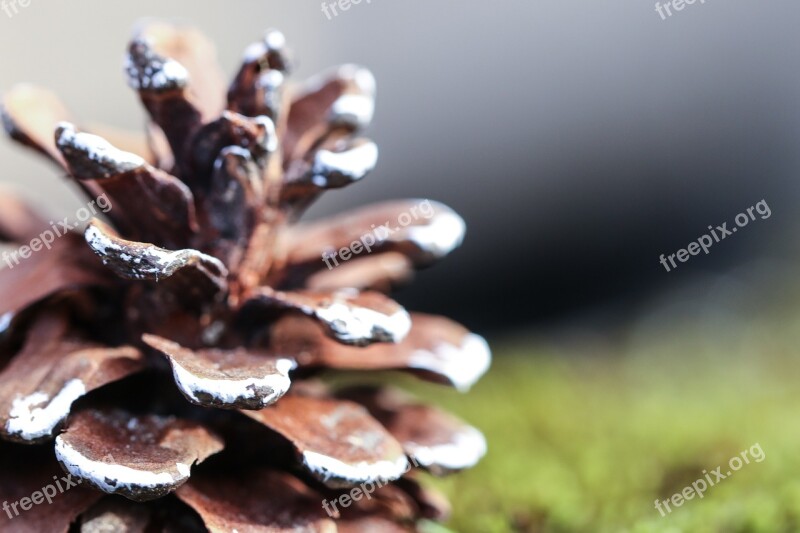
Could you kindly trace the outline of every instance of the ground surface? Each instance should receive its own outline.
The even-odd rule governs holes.
[[[800,320],[792,313],[790,318],[767,317],[724,327],[689,325],[657,335],[641,335],[595,350],[569,350],[495,344],[496,363],[485,379],[465,396],[440,388],[403,381],[420,396],[434,400],[482,429],[489,440],[490,453],[476,469],[436,482],[450,495],[456,512],[448,527],[453,531],[486,533],[511,531],[578,532],[628,531],[753,532],[800,531]],[[730,459],[757,445],[749,457],[763,456],[760,462],[753,460],[706,491],[703,498],[693,497],[664,517],[654,508],[654,499],[666,500],[719,466],[727,473]]]

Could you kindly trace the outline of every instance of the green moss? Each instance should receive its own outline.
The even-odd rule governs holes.
[[[795,355],[800,328],[794,320],[721,330],[695,330],[689,326],[661,338],[653,334],[636,336],[623,347],[592,355],[523,347],[495,347],[496,359],[492,371],[467,395],[409,380],[402,385],[454,412],[485,431],[491,452],[477,468],[453,477],[432,481],[449,495],[456,509],[449,528],[465,532],[546,531],[609,531],[776,532],[800,530],[800,424],[798,418],[800,364]],[[721,464],[725,473],[729,459],[758,442],[766,458],[746,466],[664,517],[654,507],[655,498],[665,500]]]

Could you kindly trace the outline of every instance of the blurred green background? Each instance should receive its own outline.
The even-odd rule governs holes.
[[[476,469],[434,482],[453,499],[455,513],[449,527],[461,532],[792,532],[800,530],[800,473],[798,407],[800,400],[800,358],[800,292],[782,286],[760,298],[787,304],[764,306],[747,297],[735,305],[727,301],[728,317],[689,305],[683,318],[668,318],[661,314],[618,331],[614,341],[607,336],[564,342],[521,340],[495,343],[496,360],[493,369],[467,396],[409,380],[405,384],[421,396],[438,402],[484,430],[489,442],[489,454]],[[703,499],[693,498],[663,517],[654,507],[654,499],[665,500],[722,464],[725,474],[730,458],[758,444],[766,458],[746,465],[706,491]]]

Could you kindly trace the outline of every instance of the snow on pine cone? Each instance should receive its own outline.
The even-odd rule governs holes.
[[[421,204],[417,199],[384,203],[318,222],[298,222],[304,212],[323,192],[359,181],[377,164],[376,144],[358,136],[373,118],[375,87],[373,76],[363,67],[345,64],[294,88],[285,84],[289,66],[282,33],[272,30],[246,49],[243,61],[228,90],[214,61],[214,47],[195,29],[148,21],[137,30],[126,54],[125,73],[149,115],[145,136],[102,127],[81,129],[53,93],[31,85],[15,86],[2,100],[3,123],[11,138],[48,156],[97,206],[106,201],[105,220],[91,219],[83,234],[63,231],[6,192],[0,201],[0,236],[8,245],[0,286],[0,531],[413,531],[420,519],[444,519],[448,506],[441,496],[420,484],[412,464],[439,476],[473,466],[487,450],[480,432],[451,415],[417,402],[396,389],[374,386],[333,387],[318,379],[320,371],[400,370],[465,391],[488,369],[491,355],[485,340],[446,318],[409,313],[385,293],[461,244],[464,221],[443,204],[425,201],[431,216],[407,218],[408,224],[381,234],[367,252],[329,269],[323,257]],[[360,484],[382,485],[371,496],[327,512],[322,506]],[[37,505],[35,496],[55,492],[59,487],[51,505]]]

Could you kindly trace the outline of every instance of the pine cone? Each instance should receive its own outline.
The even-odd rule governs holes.
[[[99,126],[88,133],[73,124],[64,106],[48,91],[27,85],[14,88],[3,100],[3,123],[12,138],[41,152],[62,168],[91,201],[85,207],[108,221],[92,218],[82,236],[42,217],[6,193],[0,206],[0,238],[16,247],[29,246],[25,254],[7,255],[0,282],[0,475],[1,531],[410,531],[420,519],[443,519],[447,502],[418,482],[413,464],[438,476],[473,466],[485,452],[484,436],[460,420],[384,386],[335,387],[322,381],[322,372],[400,370],[465,391],[488,369],[491,354],[484,340],[445,318],[411,314],[384,294],[461,244],[464,221],[441,203],[409,200],[381,204],[319,222],[297,222],[321,193],[359,181],[376,165],[377,147],[356,135],[372,121],[374,77],[364,68],[348,64],[320,75],[293,92],[284,83],[289,67],[282,34],[273,30],[249,47],[228,92],[214,63],[214,48],[196,30],[148,21],[137,30],[128,50],[125,71],[150,116],[144,138]],[[354,487],[363,495],[347,506],[339,497]],[[335,258],[330,252],[352,246],[352,258]]]

